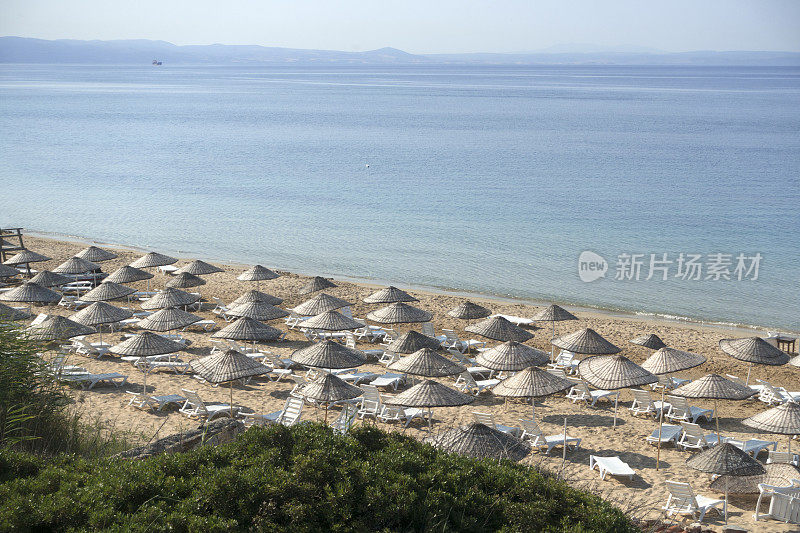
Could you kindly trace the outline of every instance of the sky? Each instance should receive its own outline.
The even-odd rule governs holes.
[[[574,44],[597,46],[599,50],[617,46],[655,49],[673,52],[696,50],[767,50],[800,51],[800,0],[430,0],[227,0],[138,0],[134,2],[115,0],[1,0],[0,5],[0,34],[47,39],[144,39],[163,40],[178,44],[252,44],[283,47],[361,51],[390,46],[414,53],[510,52],[538,51],[554,46]]]

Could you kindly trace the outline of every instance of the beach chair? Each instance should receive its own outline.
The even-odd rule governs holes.
[[[301,418],[304,405],[304,401],[300,398],[290,396],[285,402],[283,409],[265,415],[250,413],[244,413],[245,424],[252,425],[262,426],[270,424],[280,424],[289,427],[293,426],[298,423]]]
[[[30,326],[34,326],[40,324],[46,320],[50,315],[49,315],[45,313],[39,313],[30,324]]]
[[[302,399],[306,398],[299,391],[310,382],[307,379],[301,376],[294,374],[289,376],[291,380],[295,383],[292,390],[289,392],[290,396]]]
[[[231,405],[222,403],[214,403],[208,404],[204,402],[194,390],[181,389],[183,394],[186,398],[184,404],[178,411],[190,418],[204,418],[210,421],[218,417],[227,416],[231,416]],[[238,412],[238,408],[234,406],[232,410],[235,417]]]
[[[370,382],[380,376],[376,373],[365,371],[360,372],[350,372],[336,375],[342,380],[357,386],[362,383],[366,383]]]
[[[682,433],[676,444],[677,447],[685,450],[689,449],[702,450],[719,444],[719,438],[717,434],[713,433],[706,434],[702,428],[698,425],[690,422],[682,421],[681,425],[683,429]]]
[[[104,373],[94,374],[90,373],[84,374],[70,374],[60,376],[59,380],[64,381],[77,383],[85,390],[90,390],[99,383],[105,383],[113,385],[118,389],[126,384],[128,376],[114,372],[112,373]]]
[[[503,425],[496,422],[494,415],[495,414],[478,412],[472,412],[473,418],[475,422],[483,424],[489,427],[516,437],[521,436],[522,430],[516,427]]]
[[[656,445],[660,442],[663,445],[671,442],[677,445],[677,441],[684,429],[679,425],[663,424],[661,428],[661,436],[659,442],[659,429],[655,428],[651,434],[646,437],[646,441],[651,444]]]
[[[400,360],[401,358],[400,354],[388,350],[384,350],[378,360],[379,364],[389,367],[388,366]]]
[[[759,400],[760,400],[768,405],[777,404],[781,404],[790,401],[797,403],[800,403],[800,392],[790,392],[782,387],[776,387],[766,381],[758,380],[763,386],[763,388],[758,396]]]
[[[372,416],[377,419],[378,415],[382,412],[383,406],[381,399],[379,390],[374,385],[361,385],[360,387],[363,392],[362,398],[358,410],[358,416],[361,420],[366,416]]]
[[[606,475],[609,474],[613,476],[624,476],[629,477],[632,481],[635,472],[629,465],[621,460],[619,456],[604,457],[600,456],[590,455],[590,469],[594,470],[596,467],[599,471],[601,476],[601,480],[604,480]]]
[[[546,371],[551,374],[561,378],[564,379],[568,379],[563,369],[558,369],[550,368],[546,370]]]
[[[57,377],[61,375],[78,374],[89,374],[88,370],[77,365],[66,365],[67,354],[59,351],[52,360],[47,364],[46,368],[49,372]]]
[[[441,346],[446,349],[453,349],[457,350],[463,354],[466,350],[467,346],[466,343],[462,342],[457,335],[454,330],[448,329],[441,329],[444,336],[444,340],[440,342]]]
[[[769,441],[757,439],[740,440],[731,438],[724,438],[723,441],[729,443],[755,458],[762,452],[766,452],[769,454],[771,447],[774,452],[777,447],[777,441]]]
[[[765,518],[771,518],[785,523],[800,524],[800,497],[793,497],[789,495],[778,492],[774,492],[771,498],[769,510],[767,514],[761,516]]]
[[[529,441],[535,447],[542,448],[546,448],[545,454],[548,455],[554,447],[567,445],[568,450],[570,445],[576,450],[581,442],[581,438],[574,437],[567,435],[566,440],[563,434],[552,435],[548,436],[544,435],[542,431],[536,422],[532,420],[520,420],[522,432],[520,438],[524,441]]]
[[[737,376],[728,374],[726,374],[726,378],[740,385],[748,387],[755,392],[760,394],[764,387],[763,385],[757,384],[749,384]],[[756,399],[752,397],[748,399]]]
[[[399,336],[395,330],[391,328],[385,328],[383,337],[380,341],[381,346],[387,347],[395,340],[399,337]]]
[[[227,314],[230,309],[223,301],[216,297],[211,297],[212,303],[216,304],[211,310],[212,313],[229,322],[235,317]]]
[[[572,400],[573,402],[584,401],[589,405],[593,406],[601,399],[606,399],[610,401],[618,399],[619,391],[611,391],[599,389],[595,390],[590,390],[585,382],[581,381],[575,381],[573,386],[568,392],[566,396],[567,398]]]
[[[461,373],[456,383],[456,388],[466,393],[471,393],[477,396],[484,391],[489,391],[502,381],[498,379],[493,379],[475,380],[472,374],[469,371]]]
[[[189,363],[180,361],[147,361],[143,362],[138,362],[133,365],[143,371],[152,372],[158,370],[169,370],[177,374],[183,375],[191,370],[191,366]]]
[[[127,406],[132,406],[141,409],[161,411],[169,405],[174,404],[179,407],[186,401],[186,397],[177,394],[169,395],[154,396],[131,391],[127,391],[127,393],[133,395]]]
[[[689,382],[690,380],[665,375],[657,375],[658,381],[650,385],[651,389],[655,391],[660,389],[671,390],[676,388],[684,384]]]
[[[578,371],[578,367],[580,360],[576,359],[574,353],[566,350],[561,350],[554,362],[547,364],[548,368],[559,369],[568,374],[576,374]]]
[[[339,415],[330,425],[335,434],[347,434],[353,423],[357,414],[358,408],[351,404],[346,404],[341,411]]]
[[[391,373],[387,373],[379,376],[370,382],[370,385],[377,387],[392,387],[395,391],[405,380],[405,376],[402,374]]]
[[[413,420],[418,419],[425,421],[429,417],[429,412],[423,409],[410,407],[404,407],[384,404],[378,417],[382,421],[387,423],[393,421],[405,422],[405,427],[409,427],[409,426]]]
[[[187,326],[181,329],[181,331],[185,331],[189,328],[201,328],[207,332],[211,331],[216,328],[217,325],[215,321],[210,319],[204,319],[206,320],[201,320]]]
[[[355,349],[359,349],[356,343],[356,337],[354,333],[349,331],[345,333],[345,346],[349,348]],[[369,357],[379,359],[383,354],[385,350],[379,349],[368,349],[366,350],[360,350]]]
[[[670,406],[665,416],[670,420],[675,421],[685,421],[694,423],[700,418],[704,418],[708,421],[712,420],[714,416],[714,410],[690,406],[687,399],[683,397],[671,396],[667,396]]]
[[[670,403],[658,401],[653,401],[648,391],[640,389],[631,389],[630,391],[635,397],[629,410],[634,415],[646,414],[658,417],[661,411],[669,409]]]
[[[791,464],[795,466],[800,466],[800,455],[789,452],[781,452],[770,450],[768,453],[768,457],[765,464],[782,463]]]
[[[754,520],[757,521],[762,517],[768,516],[760,514],[761,503],[766,498],[771,498],[776,494],[780,494],[784,496],[789,496],[795,498],[800,498],[800,480],[792,479],[787,486],[770,485],[763,483],[758,484],[759,494],[755,508],[755,512],[753,516]]]
[[[666,486],[669,494],[666,504],[663,508],[668,518],[675,514],[688,514],[692,516],[699,512],[698,522],[702,523],[707,511],[713,509],[725,517],[727,512],[725,500],[710,498],[695,494],[689,484],[680,482],[670,481],[665,481]]]
[[[371,343],[374,343],[384,338],[387,333],[385,330],[377,326],[372,326],[364,324],[363,327],[358,328],[352,332],[352,333],[356,339],[365,340]],[[354,319],[359,322],[364,322],[359,319]]]
[[[453,348],[446,349],[453,359],[465,366],[467,370],[473,377],[481,380],[492,379],[494,378],[495,371],[493,370],[476,364],[476,360],[465,355]],[[461,379],[460,377],[456,380],[458,384]]]
[[[72,340],[75,352],[90,357],[99,358],[109,353],[110,344],[102,343],[90,343],[83,338],[75,337]]]

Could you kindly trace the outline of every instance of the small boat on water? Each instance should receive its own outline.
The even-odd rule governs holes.
[[[152,61],[152,65],[155,66],[161,66],[162,64],[162,62],[155,59]]]

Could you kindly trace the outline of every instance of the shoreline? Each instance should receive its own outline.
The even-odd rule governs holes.
[[[655,325],[660,324],[717,330],[734,331],[748,335],[757,332],[765,333],[774,330],[766,326],[718,321],[708,321],[695,317],[688,317],[615,308],[606,308],[565,302],[561,300],[541,300],[483,293],[477,291],[412,284],[390,280],[349,276],[344,274],[328,272],[307,272],[296,269],[287,270],[277,266],[264,265],[277,271],[306,276],[320,275],[342,281],[372,288],[379,288],[389,285],[434,296],[438,295],[459,298],[466,298],[481,303],[492,303],[534,306],[546,306],[552,303],[560,305],[571,312],[576,312],[596,318],[617,318]],[[103,246],[132,251],[143,252],[151,251],[149,247],[106,241],[84,236],[55,232],[23,229],[23,238],[27,235],[40,239]],[[180,259],[199,259],[232,267],[250,268],[251,263],[190,252],[158,247],[160,252],[170,254]],[[776,328],[775,331],[800,335],[800,331]]]

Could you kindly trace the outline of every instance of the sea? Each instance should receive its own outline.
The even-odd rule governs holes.
[[[800,68],[571,65],[567,66],[298,66],[150,66],[47,65],[0,65],[0,226],[75,236],[198,257],[261,264],[275,269],[540,302],[546,301],[657,316],[800,331]]]

